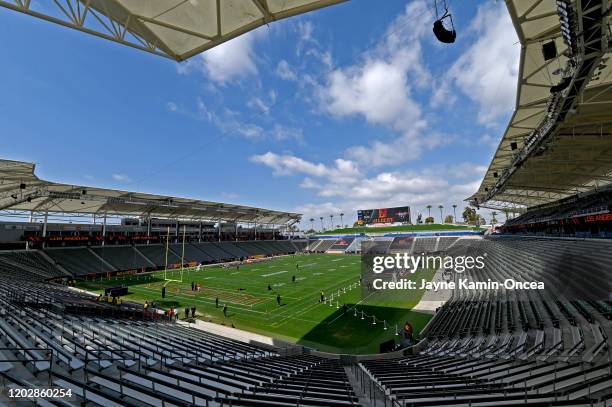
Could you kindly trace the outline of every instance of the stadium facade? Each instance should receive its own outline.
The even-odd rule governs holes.
[[[11,243],[28,245],[27,250],[0,251],[0,348],[1,403],[15,402],[14,394],[39,405],[173,406],[383,406],[609,406],[612,402],[612,357],[609,338],[612,333],[612,244],[610,239],[611,103],[612,68],[608,64],[611,43],[610,4],[607,0],[505,1],[521,42],[520,73],[515,111],[479,189],[467,200],[474,206],[505,210],[521,214],[498,230],[487,235],[385,236],[343,236],[308,240],[276,240],[275,230],[299,221],[299,214],[189,199],[53,183],[35,177],[33,164],[0,161],[0,209],[43,218],[43,222]],[[228,263],[240,268],[240,261],[306,253],[359,253],[441,254],[452,257],[483,256],[486,266],[467,276],[476,289],[436,293],[424,292],[414,308],[428,306],[433,318],[416,333],[408,322],[402,330],[388,330],[389,341],[380,345],[388,353],[351,355],[321,352],[314,348],[211,324],[197,318],[176,322],[175,315],[128,302],[103,302],[94,294],[58,282],[92,275],[94,279],[128,270],[147,276],[152,269],[184,268],[186,263]],[[118,240],[109,225],[89,225],[86,234],[47,222],[51,213],[125,218],[117,230],[127,240]],[[321,326],[337,321],[364,320],[365,311],[351,313],[322,293],[319,301],[308,306],[328,308],[335,312]],[[274,19],[267,6],[287,4],[307,9],[332,2],[252,2],[263,15],[254,25]],[[539,281],[546,290],[478,287],[478,282],[508,280],[524,283]],[[454,270],[435,270],[434,281],[455,281],[459,277]],[[120,2],[88,2],[100,13],[102,3],[118,6],[110,16],[116,19]],[[172,55],[178,59],[204,46],[200,42]],[[383,329],[374,317],[365,330]],[[53,397],[53,391],[70,391],[70,397]],[[87,237],[84,245],[63,237]],[[364,295],[376,295],[359,279]],[[251,20],[226,38],[249,29]],[[277,270],[265,276],[281,275],[289,270]],[[268,226],[264,241],[257,233]],[[277,309],[284,313],[279,295]],[[8,223],[9,231],[21,225]]]

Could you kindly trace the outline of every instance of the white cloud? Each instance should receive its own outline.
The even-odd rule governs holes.
[[[268,114],[270,107],[259,97],[254,97],[247,102],[247,106],[251,108],[255,108],[259,110],[264,114]]]
[[[494,137],[493,137],[489,134],[485,133],[480,137],[479,142],[490,147],[497,147],[499,144],[500,140]]]
[[[263,128],[253,123],[245,122],[240,119],[240,114],[227,108],[220,114],[208,108],[208,107],[201,98],[197,98],[197,118],[208,121],[216,127],[222,132],[228,134],[233,134],[241,136],[248,139],[260,139],[265,136],[265,132]]]
[[[261,113],[268,115],[272,107],[276,104],[277,97],[277,93],[273,88],[267,92],[267,96],[264,92],[260,92],[260,96],[254,96],[247,102],[247,106],[252,109],[258,110]]]
[[[115,181],[127,183],[131,182],[131,178],[128,176],[124,174],[114,173],[116,174],[112,174],[111,176]]]
[[[430,148],[440,143],[441,139],[425,134],[426,123],[420,105],[413,99],[412,90],[427,86],[429,75],[423,63],[421,41],[426,33],[429,34],[430,16],[427,12],[428,4],[424,1],[413,1],[407,5],[403,13],[396,18],[389,26],[384,37],[373,51],[365,55],[363,61],[352,66],[332,70],[328,75],[326,83],[319,87],[319,97],[324,109],[335,117],[360,116],[370,123],[388,128],[401,135],[392,141],[373,140],[368,146],[355,146],[347,151],[349,157],[361,163],[372,166],[388,165],[418,158],[423,148]],[[412,29],[406,30],[409,25]]]
[[[264,137],[264,129],[257,125],[250,123],[241,123],[236,121],[231,124],[233,131],[242,136],[248,139],[258,139]]]
[[[337,70],[332,72],[329,77],[329,85],[325,92],[326,107],[331,114],[338,116],[346,116],[356,114],[363,115],[369,122],[388,125],[397,130],[406,130],[410,124],[420,120],[421,112],[419,107],[410,97],[406,74],[404,68],[381,60],[367,61],[363,66],[354,67],[344,70]]]
[[[291,81],[296,81],[297,79],[297,75],[296,73],[286,60],[282,59],[278,64],[275,72],[281,79]]]
[[[167,106],[168,110],[172,111],[170,112],[176,112],[178,110],[178,106],[175,102],[169,101],[171,102],[168,102],[166,106]]]
[[[239,198],[240,196],[240,194],[235,192],[222,192],[221,195],[224,199],[229,199],[233,200]]]
[[[301,144],[303,143],[303,129],[284,126],[283,125],[275,124],[272,130],[272,137],[278,141],[293,140]]]
[[[371,142],[366,146],[355,146],[348,149],[347,152],[348,156],[363,164],[374,167],[397,164],[402,162],[419,158],[423,147],[430,148],[453,141],[451,137],[446,137],[442,135],[432,132],[425,136],[421,134],[425,128],[425,124],[416,122],[413,129],[407,130],[402,136],[395,139],[390,142],[386,142],[375,140]]]
[[[324,176],[327,170],[326,166],[323,163],[315,164],[294,156],[288,155],[279,155],[272,152],[268,152],[263,154],[250,157],[251,162],[264,165],[271,168],[272,168],[274,176],[291,175],[296,173],[300,173],[318,177]]]
[[[475,35],[477,39],[450,69],[447,80],[452,81],[456,86],[479,106],[478,119],[479,123],[486,125],[497,125],[496,121],[511,112],[515,102],[520,48],[514,27],[503,2],[495,4],[487,3],[479,7],[477,14],[472,23],[470,29]]]
[[[223,84],[245,78],[258,72],[254,47],[256,40],[264,36],[265,31],[263,28],[246,33],[206,51],[190,60],[179,65],[179,73],[187,73],[197,70],[201,72],[208,78],[216,83]]]
[[[313,37],[314,27],[313,23],[310,21],[300,21],[298,24],[298,29],[301,41],[313,41]]]
[[[281,155],[269,152],[264,154],[251,157],[252,162],[270,167],[275,176],[305,176],[300,184],[301,188],[313,190],[319,198],[324,199],[324,203],[311,203],[294,208],[298,212],[304,214],[304,218],[317,217],[322,214],[329,214],[332,209],[336,207],[336,214],[343,211],[352,217],[358,209],[410,205],[414,212],[423,210],[426,205],[430,204],[436,207],[441,204],[450,209],[452,204],[457,204],[461,208],[466,205],[461,201],[477,190],[486,167],[467,162],[444,166],[436,166],[417,171],[382,171],[366,176],[352,160],[336,159],[333,165],[312,162],[293,155]],[[450,214],[448,209],[443,215]]]

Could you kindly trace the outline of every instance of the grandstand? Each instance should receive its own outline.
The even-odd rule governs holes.
[[[478,191],[467,200],[473,206],[507,211],[516,215],[500,228],[482,233],[470,230],[382,230],[375,236],[353,228],[297,240],[285,232],[301,220],[301,214],[231,204],[57,183],[37,178],[33,164],[0,159],[0,209],[39,218],[42,222],[2,222],[0,262],[0,405],[12,405],[8,390],[54,387],[72,391],[71,397],[61,399],[25,397],[24,403],[41,405],[164,406],[612,406],[612,257],[610,187],[612,155],[610,119],[610,3],[606,1],[543,0],[531,2],[505,1],[522,45],[516,108]],[[193,31],[195,21],[169,21],[118,5],[105,10],[97,0],[87,4],[88,10],[125,25],[126,14],[136,20],[129,33],[143,42],[98,32],[82,24],[62,22],[34,9],[0,0],[0,5],[171,58],[181,60],[270,21],[331,4],[337,1],[249,2],[248,8],[227,7],[235,30],[220,30],[222,10],[214,7],[217,14],[193,13],[201,19],[216,15],[212,38]],[[474,284],[474,288],[422,292],[402,308],[397,302],[368,302],[373,288],[361,283],[360,252],[367,254],[403,253],[485,258],[484,267],[469,273],[445,268],[422,270],[438,283],[542,282],[546,290],[518,290]],[[48,221],[51,214],[87,219],[84,225]],[[414,341],[403,342],[401,324],[410,321],[414,327]],[[197,312],[177,319],[171,310],[196,304]],[[103,295],[111,288],[127,288],[130,293],[119,298]],[[179,7],[198,7],[199,2],[179,2],[176,18],[187,15]],[[175,282],[165,274],[187,272],[188,281]],[[249,16],[235,21],[232,12]],[[230,316],[222,303],[230,303]]]

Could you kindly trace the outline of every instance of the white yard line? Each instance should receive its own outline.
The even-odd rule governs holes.
[[[286,270],[281,271],[272,273],[270,273],[261,275],[261,277],[267,277],[280,274],[281,274],[289,272]]]

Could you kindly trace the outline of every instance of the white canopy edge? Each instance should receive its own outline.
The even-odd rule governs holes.
[[[203,221],[250,223],[277,225],[293,224],[301,220],[301,214],[239,205],[168,196],[76,185],[63,184],[42,180],[34,174],[36,164],[24,162],[0,159],[0,210],[26,211],[38,213],[80,214],[118,216],[148,218],[161,218]]]
[[[54,1],[0,0],[0,6],[115,42],[179,61],[184,60],[263,25],[279,20],[343,2],[347,0],[72,0]]]
[[[519,75],[515,110],[506,129],[478,191],[466,200],[477,206],[512,209],[520,212],[529,207],[556,201],[612,182],[612,62],[610,58],[610,4],[609,0],[571,1],[540,0],[536,1],[505,0],[521,44]],[[542,46],[553,41],[558,52],[554,58],[545,60]],[[569,86],[554,93],[550,88],[568,80]],[[569,30],[563,11],[566,4],[572,22]]]

